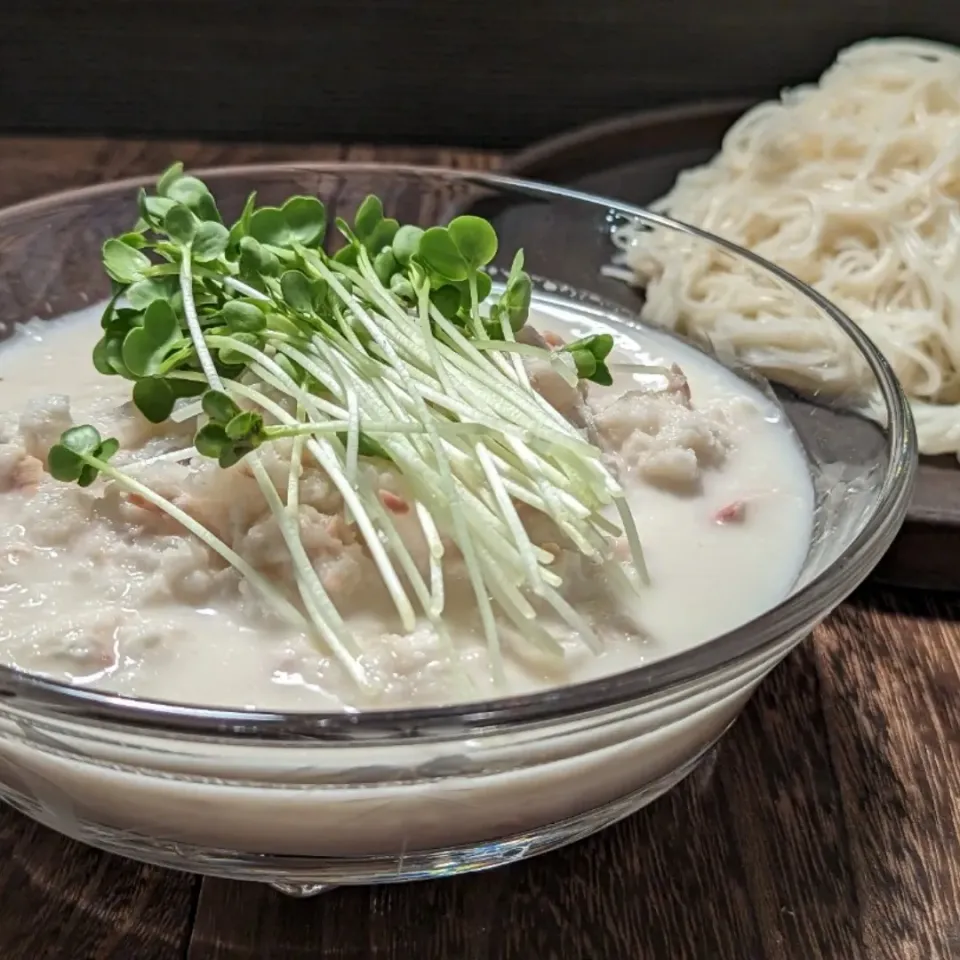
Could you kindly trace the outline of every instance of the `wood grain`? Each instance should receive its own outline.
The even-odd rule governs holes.
[[[372,161],[426,164],[475,169],[491,169],[500,164],[500,156],[490,152],[408,147],[375,148],[363,145],[344,147],[334,145],[254,144],[232,144],[178,140],[152,141],[87,138],[67,139],[36,137],[0,139],[0,207],[58,190],[159,172],[177,159],[194,168],[234,164],[298,161]]]
[[[337,890],[311,901],[291,901],[265,887],[187,877],[139,866],[66,841],[8,809],[0,809],[0,959],[20,960],[489,960],[957,960],[960,950],[960,599],[872,589],[846,604],[765,682],[735,728],[694,776],[650,808],[590,840],[542,858],[490,873],[394,887]],[[196,163],[358,155],[338,148],[233,147],[162,143],[0,141],[0,194],[6,202],[73,184],[157,170],[175,155]],[[401,158],[490,166],[493,155],[416,151]],[[397,152],[366,150],[363,157],[394,158]]]
[[[97,852],[39,826],[4,805],[0,807],[0,958],[8,960],[181,960],[189,938],[194,905],[199,892],[199,879],[149,867]]]

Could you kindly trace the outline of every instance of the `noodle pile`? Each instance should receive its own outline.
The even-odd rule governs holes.
[[[708,165],[682,173],[671,192],[651,208],[722,236],[752,250],[809,283],[854,319],[886,355],[912,402],[923,454],[960,453],[960,50],[916,40],[871,40],[846,49],[818,83],[784,92],[781,101],[762,104],[746,113],[727,133],[721,151]],[[855,348],[826,317],[772,280],[705,243],[671,231],[630,224],[614,236],[622,251],[610,272],[647,288],[645,315],[649,321],[701,340],[789,382],[814,383],[832,391],[868,392],[873,379]]]

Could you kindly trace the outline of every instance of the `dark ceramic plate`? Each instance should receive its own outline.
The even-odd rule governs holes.
[[[561,184],[639,205],[648,204],[669,190],[679,172],[709,159],[719,148],[723,134],[751,101],[721,101],[639,113],[591,125],[539,143],[515,156],[505,171],[516,176]],[[960,465],[953,457],[922,458],[914,499],[901,534],[877,570],[876,577],[891,584],[931,589],[960,590]],[[623,284],[615,299],[621,300],[627,288]]]

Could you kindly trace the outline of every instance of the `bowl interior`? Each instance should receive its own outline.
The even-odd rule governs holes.
[[[902,521],[915,461],[909,413],[890,372],[875,350],[862,346],[887,410],[884,425],[864,416],[864,396],[829,395],[808,384],[764,382],[782,404],[804,448],[816,494],[816,525],[807,558],[791,597],[773,611],[710,643],[616,678],[588,683],[562,691],[569,704],[589,705],[600,700],[647,692],[709,671],[751,653],[789,631],[814,621],[854,588],[878,560]],[[525,248],[527,270],[565,296],[636,323],[639,303],[636,291],[601,272],[613,257],[612,227],[638,212],[609,202],[496,177],[378,166],[289,165],[201,172],[227,220],[235,219],[252,189],[261,203],[279,203],[294,193],[318,195],[328,206],[329,217],[350,217],[367,193],[379,194],[388,213],[406,223],[435,224],[467,210],[492,220],[502,241],[495,266],[507,270],[516,248]],[[17,324],[35,317],[48,320],[107,298],[110,287],[101,269],[100,249],[104,239],[130,228],[135,217],[138,182],[125,182],[30,202],[0,213],[0,335],[8,337]],[[448,718],[488,717],[490,710],[559,710],[556,697],[535,696],[434,712]],[[110,695],[90,695],[35,682],[33,690],[39,697],[83,697],[87,706],[110,702]],[[0,670],[0,688],[23,692],[25,680]],[[756,376],[729,357],[717,358],[750,380]],[[764,266],[750,265],[761,276],[770,277]],[[798,303],[808,295],[795,288]],[[412,720],[424,711],[408,711]]]

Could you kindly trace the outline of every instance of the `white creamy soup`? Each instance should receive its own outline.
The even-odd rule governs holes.
[[[607,322],[596,315],[544,301],[536,304],[524,337],[547,343],[609,329],[616,334],[615,387],[572,388],[547,365],[527,360],[533,386],[600,448],[626,491],[642,543],[650,580],[631,600],[616,591],[577,552],[565,548],[547,518],[533,510],[519,510],[532,542],[554,556],[564,598],[596,633],[596,651],[550,611],[537,607],[537,623],[561,650],[550,655],[517,637],[504,647],[505,679],[496,685],[471,594],[455,551],[446,551],[444,565],[449,645],[423,620],[412,633],[403,631],[365,543],[332,483],[314,463],[304,460],[298,507],[302,542],[321,582],[343,616],[372,683],[361,689],[320,641],[278,619],[233,569],[168,516],[102,478],[86,489],[52,480],[43,469],[49,448],[71,424],[90,423],[122,444],[115,462],[199,521],[292,598],[290,560],[275,521],[244,460],[228,470],[197,456],[156,458],[192,447],[195,421],[154,427],[129,402],[129,382],[99,375],[88,358],[100,331],[97,308],[58,321],[29,324],[0,353],[0,662],[34,674],[140,697],[216,706],[315,711],[441,704],[505,693],[525,693],[627,670],[697,645],[760,614],[786,595],[800,569],[810,538],[813,492],[804,456],[783,414],[771,401],[707,358],[668,337]],[[371,462],[363,467],[425,577],[428,549],[412,500],[394,472]],[[261,448],[263,463],[281,495],[286,494],[290,440]],[[635,372],[632,363],[669,368],[669,374]]]

